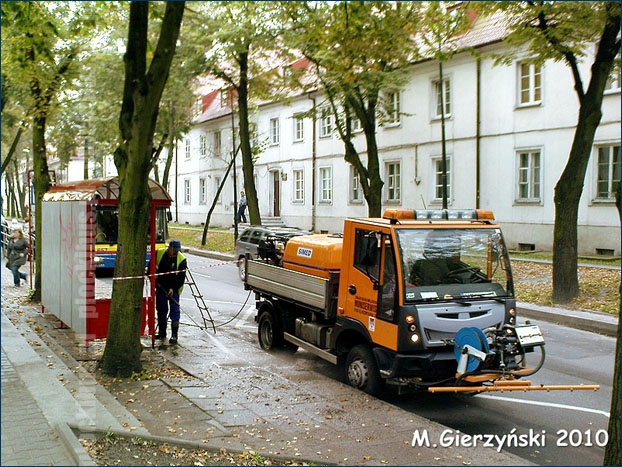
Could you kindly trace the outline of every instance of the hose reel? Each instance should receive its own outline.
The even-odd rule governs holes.
[[[486,336],[482,330],[476,327],[468,327],[460,329],[456,335],[454,341],[454,354],[458,364],[458,373],[463,374],[466,372],[473,372],[481,368],[487,356],[490,352],[490,348]]]

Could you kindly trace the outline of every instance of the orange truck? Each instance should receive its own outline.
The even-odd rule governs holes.
[[[501,390],[529,385],[517,380],[537,372],[544,361],[544,340],[538,326],[527,324],[519,327],[516,322],[516,304],[509,258],[500,227],[495,223],[491,210],[423,210],[389,209],[379,218],[349,218],[344,221],[343,234],[302,235],[287,239],[269,238],[259,246],[260,259],[246,260],[245,289],[255,291],[259,344],[265,350],[283,348],[294,350],[301,348],[335,364],[343,365],[346,382],[372,395],[380,394],[388,383],[401,390],[447,388],[458,391]],[[526,364],[526,354],[537,364],[529,369]]]

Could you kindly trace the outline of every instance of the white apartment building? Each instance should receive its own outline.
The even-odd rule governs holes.
[[[554,188],[568,160],[578,115],[578,102],[570,69],[565,64],[548,61],[539,67],[517,58],[511,65],[495,65],[491,53],[503,50],[498,31],[475,27],[463,41],[477,47],[479,59],[467,52],[457,54],[443,65],[443,84],[439,80],[439,63],[431,60],[413,64],[408,83],[398,92],[385,93],[395,109],[393,121],[376,128],[384,184],[383,205],[417,209],[441,207],[440,164],[442,151],[440,90],[445,93],[446,143],[450,208],[479,208],[492,210],[503,229],[510,249],[552,250],[554,218]],[[344,217],[366,217],[367,207],[354,168],[344,161],[344,146],[335,133],[331,114],[321,111],[326,104],[321,92],[298,95],[285,102],[260,103],[251,117],[258,140],[267,144],[255,163],[255,179],[262,219],[278,216],[287,225],[320,232],[341,232]],[[200,112],[193,126],[178,148],[177,165],[171,169],[170,191],[181,223],[197,224],[204,223],[232,151],[232,118],[225,94],[216,89],[199,100]],[[620,255],[620,224],[611,185],[620,178],[620,76],[617,72],[603,98],[603,117],[596,134],[579,211],[579,253],[583,255]],[[226,182],[210,221],[211,226],[232,226],[234,190],[232,173]],[[580,66],[585,81],[589,80],[591,53]],[[237,157],[237,192],[243,189],[241,158]],[[354,143],[364,157],[365,142],[361,131]],[[316,106],[317,119],[299,116]]]

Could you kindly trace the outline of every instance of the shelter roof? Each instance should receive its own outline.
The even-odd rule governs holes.
[[[58,201],[88,201],[96,199],[118,199],[120,187],[118,175],[114,177],[102,178],[64,183],[53,186],[43,195],[43,202]],[[158,200],[173,201],[170,196],[159,183],[149,178],[149,187],[152,196],[152,200]]]

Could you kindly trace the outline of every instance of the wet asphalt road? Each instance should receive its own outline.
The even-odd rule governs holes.
[[[386,395],[384,400],[401,408],[452,428],[455,441],[461,434],[484,435],[532,435],[532,445],[528,447],[511,447],[507,450],[529,462],[541,465],[602,465],[611,393],[615,339],[548,323],[531,321],[541,326],[545,334],[547,356],[544,368],[530,379],[536,384],[601,384],[601,391],[539,391],[524,393],[494,393],[472,397],[446,394]],[[189,291],[185,290],[181,297],[183,333],[214,346],[220,336],[226,336],[226,342],[236,342],[236,348],[223,348],[223,352],[242,353],[263,352],[258,346],[256,334],[254,296],[244,289],[234,264],[187,254],[192,273],[210,311],[201,315]],[[282,359],[284,365],[294,365],[302,371],[310,371],[338,381],[344,381],[339,368],[305,351],[265,356],[271,359]],[[196,327],[208,323],[202,318],[213,319],[217,332],[203,331]],[[184,345],[192,348],[192,342],[185,341]]]

